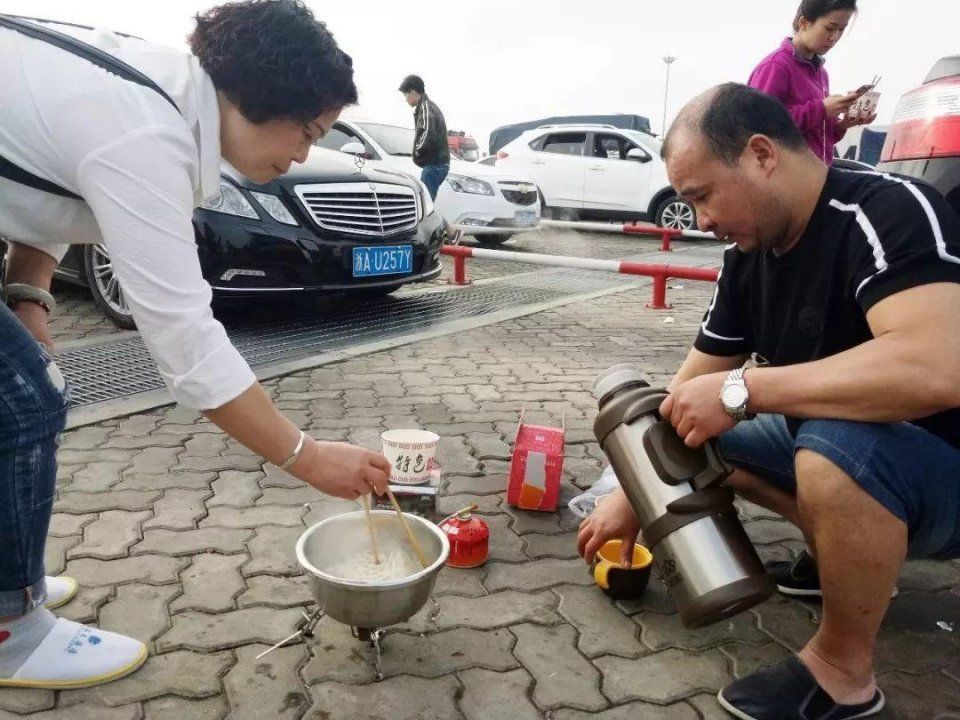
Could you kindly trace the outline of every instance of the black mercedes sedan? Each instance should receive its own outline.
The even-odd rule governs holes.
[[[193,223],[203,276],[212,287],[215,301],[246,301],[291,294],[341,292],[375,294],[391,293],[405,284],[431,280],[441,273],[439,254],[448,229],[421,182],[406,174],[363,165],[362,159],[314,147],[307,161],[269,184],[257,185],[223,164],[219,195],[194,212]],[[135,325],[112,267],[108,251],[103,245],[73,245],[56,271],[56,278],[89,287],[97,305],[119,326],[132,329]]]

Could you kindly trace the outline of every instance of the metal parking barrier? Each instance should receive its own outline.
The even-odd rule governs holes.
[[[612,223],[581,221],[568,221],[541,219],[541,226],[546,227],[625,234],[659,236],[661,240],[661,251],[667,252],[671,251],[671,240],[677,238],[717,240],[716,236],[712,233],[674,228],[660,227],[652,224],[636,223]]]
[[[483,258],[539,265],[609,272],[652,277],[653,291],[651,302],[646,305],[652,309],[669,309],[666,299],[666,283],[668,278],[713,282],[717,281],[719,274],[718,269],[614,260],[608,260],[485,249],[459,245],[455,246],[445,245],[440,252],[454,258],[454,284],[466,285],[471,283],[466,274],[466,258]]]

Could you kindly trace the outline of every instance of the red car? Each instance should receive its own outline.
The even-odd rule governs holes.
[[[473,162],[479,160],[479,147],[474,138],[468,135],[463,131],[456,131],[450,130],[448,133],[448,145],[451,152],[457,157],[466,161]]]
[[[897,173],[922,179],[940,191],[958,214],[960,214],[960,55],[940,59],[933,67],[921,86],[905,94],[898,103],[892,124],[888,132],[877,169],[881,171]]]

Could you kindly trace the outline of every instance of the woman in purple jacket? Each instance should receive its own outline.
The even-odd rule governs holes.
[[[846,112],[860,96],[861,91],[840,95],[830,95],[828,75],[823,66],[825,54],[839,41],[853,16],[857,11],[856,0],[802,0],[793,25],[794,37],[785,39],[779,48],[760,62],[750,76],[749,85],[777,98],[785,105],[814,153],[828,164],[832,163],[834,146],[843,136],[848,128],[873,121],[875,116],[852,118]]]

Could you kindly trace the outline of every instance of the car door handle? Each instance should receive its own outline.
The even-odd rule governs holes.
[[[589,169],[593,171],[602,171],[606,169],[600,166],[590,166]]]
[[[533,159],[532,164],[541,165],[545,165],[547,161],[543,160],[534,160]]]

